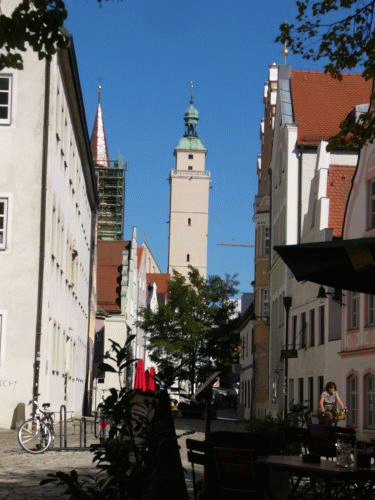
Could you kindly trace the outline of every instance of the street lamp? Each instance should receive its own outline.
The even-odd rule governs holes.
[[[328,295],[331,295],[333,300],[343,305],[342,302],[342,290],[335,287],[333,292],[327,292],[323,286],[320,286],[319,289],[317,297],[319,299],[323,299],[327,298]]]

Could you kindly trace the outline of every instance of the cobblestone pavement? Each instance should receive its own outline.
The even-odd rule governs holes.
[[[34,455],[24,452],[18,444],[16,431],[0,429],[0,500],[66,500],[67,498],[62,489],[54,484],[40,486],[40,481],[46,478],[49,472],[63,471],[68,472],[75,469],[81,474],[94,474],[97,470],[92,461],[92,453],[87,450],[83,451],[69,449],[60,451],[56,448],[59,444],[59,436],[56,437],[55,448],[40,455]],[[185,442],[187,437],[192,437],[196,439],[204,439],[204,431],[205,425],[204,420],[196,419],[183,419],[175,417],[175,424],[182,464],[185,472],[185,477],[190,499],[193,498],[192,490],[191,467],[187,459]],[[241,430],[239,424],[233,421],[225,419],[226,420],[213,420],[211,430]],[[79,446],[79,426],[73,427],[71,423],[68,427],[68,446]],[[97,442],[92,434],[88,434],[87,445]],[[203,477],[203,471],[197,470],[198,479]],[[231,414],[231,418],[236,416]]]

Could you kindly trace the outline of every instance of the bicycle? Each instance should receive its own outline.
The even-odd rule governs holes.
[[[298,427],[302,427],[309,428],[312,422],[310,407],[308,405],[304,406],[303,404],[292,404],[290,407],[289,412],[287,416],[287,421],[292,425]]]
[[[106,414],[104,410],[104,390],[102,396],[102,397],[97,407],[95,414],[95,420],[94,429],[95,437],[99,439],[100,443],[102,443],[109,439],[109,435],[112,423],[110,419]]]
[[[35,403],[35,410],[30,419],[26,420],[19,429],[18,434],[18,440],[22,448],[28,453],[37,454],[44,452],[53,446],[55,437],[53,423],[53,414],[49,409],[50,403],[43,404],[41,409],[37,401],[30,401],[29,404]]]

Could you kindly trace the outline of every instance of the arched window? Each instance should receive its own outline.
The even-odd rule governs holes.
[[[190,254],[187,254],[186,259],[187,262],[190,262]]]
[[[191,226],[191,218],[188,218],[187,225],[190,226]]]
[[[364,406],[363,410],[364,416],[364,427],[369,428],[375,428],[375,375],[372,373],[367,373],[364,377]]]
[[[356,374],[352,373],[347,377],[346,390],[347,394],[346,401],[348,409],[347,420],[348,425],[353,426],[357,426],[358,404],[358,378]]]

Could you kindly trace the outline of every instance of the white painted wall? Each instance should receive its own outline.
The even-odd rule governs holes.
[[[89,309],[90,254],[92,209],[89,203],[83,169],[89,168],[84,131],[76,127],[80,123],[72,118],[75,95],[67,92],[56,56],[51,61],[51,73],[48,140],[43,131],[45,91],[45,61],[39,61],[34,52],[23,52],[24,71],[2,71],[13,76],[12,117],[10,126],[0,126],[1,175],[0,180],[0,192],[9,195],[10,207],[8,247],[0,253],[0,279],[4,285],[0,292],[0,307],[5,317],[1,334],[1,358],[0,375],[3,404],[0,410],[0,426],[10,427],[16,404],[29,402],[32,395],[36,329],[42,185],[41,187],[43,145],[47,143],[47,182],[45,242],[39,389],[41,402],[49,401],[53,410],[58,410],[61,404],[77,415],[81,414],[86,372],[86,357]],[[78,253],[72,260],[72,250]]]

